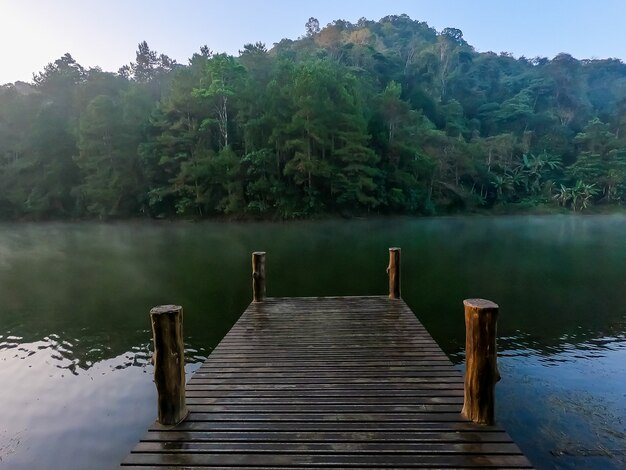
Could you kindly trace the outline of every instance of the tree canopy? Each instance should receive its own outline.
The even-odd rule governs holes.
[[[579,60],[564,52],[553,58],[516,58],[507,53],[477,52],[454,27],[439,31],[401,14],[373,21],[362,18],[355,24],[339,19],[321,28],[318,19],[308,18],[301,38],[282,40],[269,50],[263,43],[245,44],[237,57],[215,53],[205,45],[184,66],[140,42],[135,60],[115,73],[80,66],[69,53],[47,65],[30,83],[19,82],[0,87],[0,218],[9,219],[210,216],[220,215],[273,218],[307,217],[322,213],[338,213],[346,215],[400,213],[430,214],[481,208],[559,205],[578,212],[594,204],[621,204],[626,198],[626,65],[617,59]]]

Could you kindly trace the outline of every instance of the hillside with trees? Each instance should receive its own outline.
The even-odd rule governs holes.
[[[305,35],[297,40],[284,39],[269,49],[262,43],[246,44],[236,57],[214,52],[204,45],[184,66],[140,43],[134,62],[114,73],[84,68],[68,54],[47,65],[29,84],[21,82],[0,87],[0,219],[162,217],[202,217],[299,218],[325,214],[359,215],[400,213],[435,214],[474,210],[515,210],[555,205],[579,212],[593,205],[617,205],[626,200],[626,65],[617,59],[578,60],[563,52],[553,58],[516,58],[507,53],[477,52],[456,28],[439,31],[403,15],[350,23],[339,19],[323,28],[313,17],[307,22]]]

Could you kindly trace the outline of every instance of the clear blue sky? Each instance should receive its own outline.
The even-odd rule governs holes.
[[[567,52],[578,58],[626,58],[626,0],[397,0],[393,1],[315,0],[304,2],[293,0],[246,1],[242,0],[97,0],[0,0],[0,84],[18,80],[31,81],[33,72],[41,71],[46,64],[68,52],[84,67],[100,65],[104,70],[114,71],[133,60],[138,42],[146,40],[150,47],[183,63],[205,43],[214,51],[235,54],[245,43],[260,41],[270,47],[284,37],[294,39],[304,34],[304,23],[313,15],[324,25],[337,18],[355,22],[361,17],[377,20],[385,15],[405,13],[440,30],[446,27],[456,27],[463,31],[465,39],[479,51],[511,52],[516,55],[553,57],[560,52]]]

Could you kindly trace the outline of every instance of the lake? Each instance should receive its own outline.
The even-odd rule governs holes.
[[[193,372],[239,317],[251,299],[250,252],[267,251],[268,296],[351,295],[386,294],[388,246],[402,247],[402,296],[448,355],[462,370],[464,342],[463,298],[484,297],[499,303],[499,364],[502,380],[497,386],[497,418],[538,468],[623,468],[626,464],[626,216],[548,216],[526,217],[393,218],[368,220],[273,223],[42,223],[0,224],[0,402],[3,406],[0,424],[0,469],[114,469],[156,417],[156,391],[151,377],[149,308],[160,303],[183,304],[189,373]]]

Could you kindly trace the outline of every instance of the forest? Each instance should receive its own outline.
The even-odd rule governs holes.
[[[284,39],[270,48],[261,43],[243,45],[237,57],[202,47],[183,65],[141,42],[134,61],[114,73],[79,65],[68,52],[34,75],[32,83],[18,82],[0,87],[0,218],[7,220],[209,217],[288,219],[325,215],[360,216],[379,214],[444,214],[453,212],[534,210],[545,208],[576,212],[600,206],[618,207],[626,198],[626,65],[617,59],[579,60],[564,52],[553,58],[517,58],[507,53],[477,52],[456,28],[440,31],[402,15],[352,23],[338,19],[324,27],[311,17],[298,40]]]

